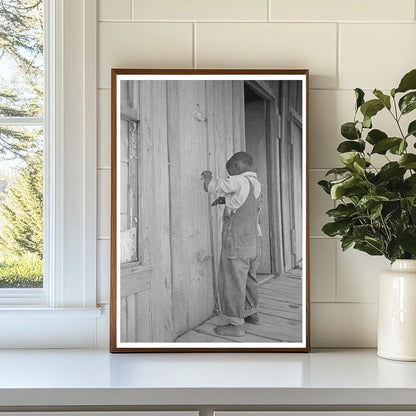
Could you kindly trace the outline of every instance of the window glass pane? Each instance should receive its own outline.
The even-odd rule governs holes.
[[[44,61],[43,52],[43,2],[39,0],[0,0],[0,116],[24,117],[29,116],[41,116],[43,112]]]
[[[0,194],[0,288],[37,288],[43,286],[43,150],[44,146],[43,127],[44,65],[43,0],[0,0],[0,119]],[[23,125],[14,117],[27,118]],[[28,119],[37,116],[36,121]]]
[[[43,283],[43,153],[43,128],[30,126],[26,127],[1,126],[3,130],[8,132],[5,140],[0,133],[1,152],[0,175],[0,288],[28,288],[42,287]],[[4,140],[10,144],[5,145]]]

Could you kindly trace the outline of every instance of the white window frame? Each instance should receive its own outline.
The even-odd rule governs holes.
[[[44,267],[45,283],[43,289],[10,289],[0,294],[0,347],[95,347],[97,342],[97,318],[101,315],[96,303],[96,73],[96,37],[97,7],[96,0],[45,0],[45,43],[48,49],[45,54],[45,137],[54,138],[45,140],[45,160],[44,169],[45,183],[44,228],[45,244]]]
[[[55,70],[54,53],[54,26],[54,19],[49,18],[54,14],[54,4],[53,0],[43,0],[44,24],[44,96],[43,103],[44,113],[43,117],[1,117],[1,124],[15,126],[35,126],[44,128],[44,197],[44,210],[43,214],[44,224],[43,236],[44,242],[43,283],[43,288],[7,289],[0,289],[0,305],[29,306],[49,306],[51,298],[50,291],[49,277],[53,275],[53,267],[50,263],[54,257],[53,230],[51,226],[54,222],[53,198],[54,180],[53,167],[54,161],[53,154],[54,142],[48,138],[54,137],[54,119],[52,113],[54,106],[54,92],[53,83]]]

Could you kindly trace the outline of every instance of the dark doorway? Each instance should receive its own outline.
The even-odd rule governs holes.
[[[268,194],[269,182],[268,172],[267,141],[267,125],[266,121],[267,113],[267,105],[266,100],[261,97],[254,91],[249,86],[245,85],[244,93],[245,97],[245,129],[246,151],[251,154],[254,160],[253,170],[257,173],[262,186],[262,195],[263,201],[260,216],[260,223],[263,235],[262,253],[258,270],[259,275],[272,275],[272,265],[270,233],[269,198]]]

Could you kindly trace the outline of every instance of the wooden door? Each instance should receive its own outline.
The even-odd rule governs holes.
[[[171,81],[168,85],[167,93],[168,117],[168,145],[169,155],[171,239],[172,260],[171,265],[174,333],[176,337],[199,325],[214,314],[213,256],[210,219],[211,211],[207,195],[203,190],[200,176],[202,171],[207,168],[208,156],[206,95],[205,81]]]
[[[260,215],[260,225],[262,230],[263,236],[262,253],[258,270],[258,274],[272,274],[272,269],[270,243],[269,199],[268,190],[268,174],[267,151],[266,113],[266,103],[264,99],[259,99],[245,103],[245,120],[246,150],[253,157],[254,161],[253,169],[257,174],[262,186],[262,209]]]

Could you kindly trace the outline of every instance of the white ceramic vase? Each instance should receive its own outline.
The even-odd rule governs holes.
[[[396,260],[391,266],[390,270],[382,272],[379,279],[378,327],[378,356],[389,359],[407,361],[416,361],[416,260]]]

